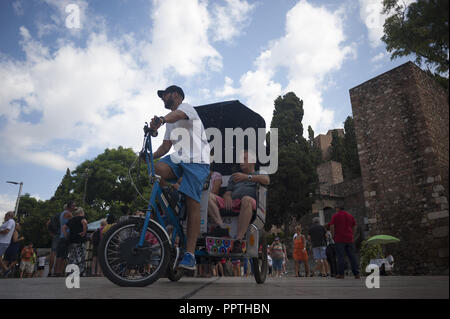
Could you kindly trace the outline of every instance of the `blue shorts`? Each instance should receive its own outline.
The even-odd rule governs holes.
[[[283,260],[284,259],[272,259],[272,266],[273,270],[278,271],[276,270],[280,271],[282,270]]]
[[[313,251],[314,259],[316,260],[323,259],[327,259],[326,254],[326,247],[315,247],[314,249],[313,247]]]
[[[51,252],[56,252],[58,247],[59,239],[59,235],[55,235],[52,239],[51,246]]]
[[[177,181],[181,177],[183,177],[182,181],[179,188],[179,191],[187,196],[200,203],[204,183],[210,172],[210,164],[188,163],[179,162],[178,164],[171,161],[170,154],[161,159],[160,161],[167,164],[170,167],[177,178]]]
[[[8,243],[0,243],[0,257],[4,256],[3,255],[6,251],[10,244]]]

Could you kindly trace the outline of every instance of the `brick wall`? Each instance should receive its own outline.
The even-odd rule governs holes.
[[[413,63],[408,62],[350,90],[362,175],[365,205],[370,223],[370,234],[388,234],[401,238],[401,243],[391,247],[399,272],[407,274],[448,274],[448,143],[449,139],[448,120],[448,95],[424,72]]]

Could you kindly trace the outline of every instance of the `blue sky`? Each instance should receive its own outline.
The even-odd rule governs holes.
[[[171,84],[181,85],[186,93],[186,102],[196,105],[237,99],[264,117],[269,127],[272,115],[274,99],[292,90],[304,101],[304,128],[311,124],[317,135],[342,126],[344,119],[352,113],[348,90],[407,61],[403,59],[391,61],[380,38],[383,34],[382,25],[385,18],[380,12],[382,0],[262,0],[258,1],[230,0],[23,0],[1,0],[0,5],[0,175],[0,215],[14,208],[18,187],[5,182],[9,180],[24,182],[23,192],[44,200],[52,196],[67,168],[73,169],[85,160],[93,158],[107,148],[122,146],[140,150],[142,123],[154,116],[167,114],[155,91]]]

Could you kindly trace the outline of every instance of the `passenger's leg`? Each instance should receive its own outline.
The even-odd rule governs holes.
[[[238,228],[237,235],[236,239],[241,240],[243,239],[250,223],[252,215],[252,204],[254,199],[248,196],[244,196],[241,200],[241,205],[239,217],[238,222]]]
[[[211,193],[208,202],[208,214],[214,221],[217,225],[222,226],[223,226],[223,221],[220,215],[220,212],[216,202],[215,195]]]

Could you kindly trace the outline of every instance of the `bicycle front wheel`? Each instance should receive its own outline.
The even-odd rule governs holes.
[[[98,255],[100,265],[105,276],[111,281],[119,286],[132,287],[142,287],[151,284],[160,278],[166,270],[170,259],[170,242],[165,233],[154,223],[150,222],[147,229],[146,238],[142,247],[138,247],[139,240],[143,225],[143,220],[129,219],[113,226],[104,234],[99,246]]]

